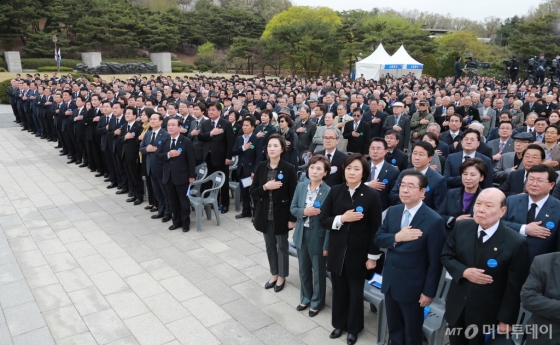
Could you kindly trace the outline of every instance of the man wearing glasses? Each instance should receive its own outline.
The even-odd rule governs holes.
[[[361,120],[363,111],[358,107],[353,110],[353,117],[354,121],[350,121],[345,124],[343,137],[348,140],[347,147],[347,152],[367,154],[369,147],[370,138],[371,134],[371,129],[369,124]]]
[[[411,137],[410,141],[413,143],[421,139],[424,134],[426,133],[427,127],[429,123],[435,122],[434,117],[429,112],[429,102],[426,100],[421,100],[419,103],[419,109],[412,116],[410,124],[411,130]]]
[[[313,155],[321,155],[325,156],[329,160],[331,164],[331,168],[330,173],[325,182],[331,187],[335,185],[343,183],[343,171],[342,167],[345,159],[348,158],[346,154],[337,149],[341,134],[337,129],[333,128],[329,128],[324,131],[322,136],[323,142],[324,150],[318,151]]]

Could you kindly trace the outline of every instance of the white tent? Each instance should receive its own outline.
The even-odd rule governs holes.
[[[393,59],[385,50],[381,43],[374,52],[369,56],[365,58],[360,61],[356,62],[356,68],[355,77],[358,78],[363,76],[366,80],[372,79],[374,80],[378,80],[381,74],[391,73],[394,74],[394,70],[396,70],[403,67],[402,66],[394,64]]]
[[[398,70],[393,73],[395,76],[399,77],[408,74],[412,72],[417,78],[421,77],[422,72],[423,68],[423,64],[420,63],[411,57],[407,52],[402,44],[401,47],[395,52],[391,58],[394,63],[401,66]]]

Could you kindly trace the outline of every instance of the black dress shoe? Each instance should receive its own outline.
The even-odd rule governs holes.
[[[317,314],[318,316],[319,310],[315,310],[315,311],[310,309],[309,312],[309,317],[315,317]]]
[[[21,129],[21,131],[27,131],[28,129],[24,127],[24,128]]]
[[[109,178],[110,177],[109,174],[105,173],[104,172],[104,176],[105,178]]]
[[[129,192],[128,195],[128,197],[132,197],[135,195],[131,192]]]
[[[274,291],[277,292],[278,292],[282,291],[285,285],[285,280],[284,283],[281,285],[277,285],[274,287]]]
[[[308,308],[309,306],[310,305],[305,305],[299,304],[296,308],[297,311],[302,311]]]
[[[109,178],[105,178],[104,181],[105,182],[110,182],[110,179]]]
[[[84,163],[83,163],[78,166],[81,168],[89,166],[88,165]]]
[[[180,225],[173,224],[167,229],[171,230],[175,230],[181,227]]]
[[[190,227],[183,227],[182,229],[183,233],[184,231],[185,233],[190,231]]]
[[[67,156],[67,153],[65,152],[63,152],[58,155],[60,156]]]
[[[74,163],[77,165],[81,165],[82,164],[82,160],[78,160]],[[85,166],[87,166],[86,164]]]
[[[336,328],[337,329],[334,329],[330,335],[330,338],[333,339],[340,338],[344,331],[345,330]]]
[[[126,199],[126,202],[132,202],[136,201],[136,197],[133,197]]]
[[[162,218],[162,222],[164,223],[169,221],[173,218],[172,217],[171,215],[166,215]]]
[[[103,176],[103,173],[99,173],[95,174],[95,177],[99,177]]]
[[[35,133],[35,137],[41,137],[41,134],[37,133]]]
[[[119,194],[117,195],[124,194],[128,194],[128,190],[121,189],[119,190],[114,194]]]
[[[71,160],[66,163],[69,164],[76,163],[76,160],[74,159]]]
[[[156,214],[151,216],[152,220],[153,219],[163,218],[164,216],[164,214],[162,213],[158,213]]]
[[[146,205],[148,206],[144,207],[145,210],[149,210],[152,209],[153,206],[151,205]]]
[[[250,215],[239,214],[234,217],[237,219],[248,218],[252,216]]]
[[[133,204],[135,205],[138,205],[142,203],[143,203],[143,199],[141,198],[137,198],[136,201],[135,200]]]
[[[223,214],[227,213],[229,211],[228,206],[223,206],[221,212]]]
[[[47,142],[52,142],[53,141],[50,137],[49,139],[48,137]]]
[[[123,188],[123,187],[119,185],[120,186],[117,186],[118,191],[119,190],[122,190]]]
[[[109,184],[111,185],[107,186],[107,189],[111,189],[117,187],[117,184]]]
[[[158,211],[158,207],[153,206],[150,211],[150,212],[154,212]]]
[[[350,332],[347,336],[347,344],[350,345],[354,345],[357,341],[357,335],[353,334],[350,334]]]
[[[277,281],[272,281],[274,282],[267,282],[264,287],[266,289],[270,289],[276,286]]]

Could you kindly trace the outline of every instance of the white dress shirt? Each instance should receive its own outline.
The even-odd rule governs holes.
[[[496,231],[499,225],[499,221],[487,229],[483,229],[479,224],[477,232],[477,238],[479,237],[480,233],[480,231],[485,231],[486,235],[483,238],[483,243],[490,239],[492,236]]]
[[[536,203],[537,207],[535,211],[535,219],[536,217],[546,201],[548,200],[549,196],[550,195],[546,195],[544,198],[537,202],[534,202],[531,198],[531,196],[528,197],[528,200],[527,211],[529,211],[532,203]],[[525,224],[521,226],[519,233],[524,236],[527,236],[526,232],[526,228],[527,224]]]

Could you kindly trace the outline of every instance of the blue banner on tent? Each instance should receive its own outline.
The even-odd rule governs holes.
[[[406,67],[406,69],[423,69],[423,65],[411,64],[407,64]]]
[[[403,65],[397,64],[386,64],[383,69],[402,69],[403,67]]]

